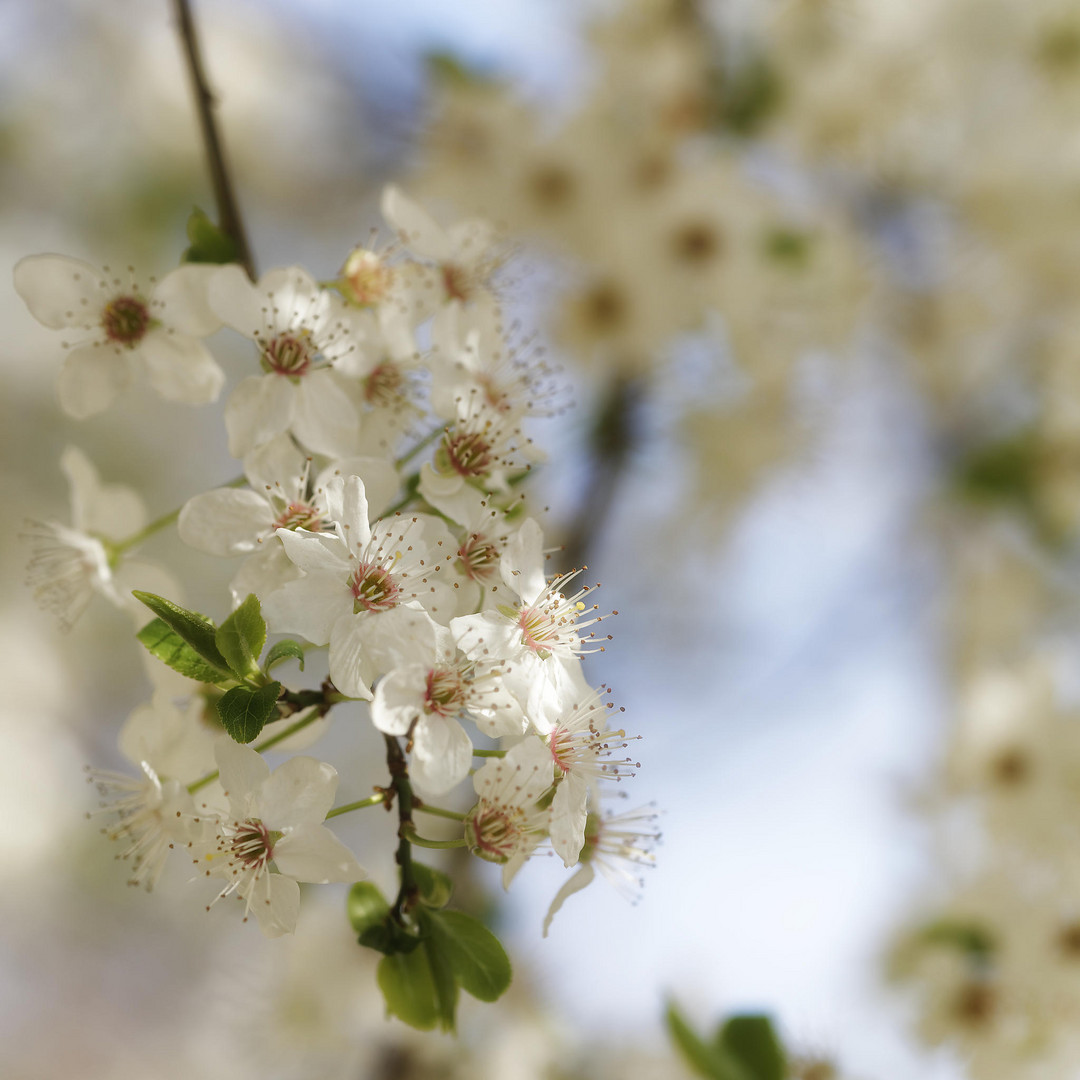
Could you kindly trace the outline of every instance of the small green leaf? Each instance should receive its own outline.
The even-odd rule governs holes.
[[[776,1033],[770,1018],[764,1015],[745,1014],[730,1016],[718,1030],[715,1045],[721,1052],[725,1051],[742,1065],[745,1072],[755,1080],[782,1080],[787,1074],[787,1064],[785,1050]]]
[[[390,910],[388,903],[377,886],[370,882],[365,881],[355,883],[350,889],[347,900],[347,914],[353,929],[359,934],[383,922],[389,914]]]
[[[411,867],[413,877],[419,889],[421,901],[427,906],[435,908],[444,908],[450,899],[453,887],[451,879],[443,872],[423,864],[413,861]]]
[[[234,676],[228,670],[219,668],[206,661],[160,618],[155,618],[137,633],[136,637],[150,653],[181,674],[203,683],[226,684],[234,682]]]
[[[246,686],[238,686],[226,692],[218,703],[218,710],[225,731],[238,743],[249,743],[257,737],[265,725],[277,710],[276,702],[281,690],[281,684],[275,681],[257,689],[252,689]]]
[[[426,919],[432,939],[450,964],[461,987],[481,1001],[494,1001],[508,988],[512,975],[509,958],[495,935],[477,920],[461,912],[429,910]]]
[[[459,988],[452,965],[435,940],[429,937],[425,939],[423,945],[431,972],[435,993],[435,997],[440,1025],[444,1031],[453,1032],[455,1028],[456,1009],[459,997]]]
[[[996,944],[992,933],[979,923],[947,918],[933,922],[922,931],[922,937],[928,943],[952,947],[976,960],[988,960],[995,951]]]
[[[665,1014],[665,1022],[670,1036],[689,1067],[697,1074],[710,1080],[755,1080],[721,1047],[708,1044],[697,1035],[687,1022],[674,1002],[669,1001]]]
[[[268,652],[264,664],[264,670],[267,674],[277,665],[289,659],[298,659],[300,671],[304,670],[305,662],[304,649],[299,643],[291,639],[285,639],[274,644]]]
[[[242,678],[249,678],[259,672],[258,660],[266,640],[266,625],[261,614],[261,606],[257,595],[249,594],[216,631],[216,646],[233,671]]]
[[[213,623],[202,616],[187,610],[160,596],[134,589],[133,595],[145,605],[193,648],[196,653],[215,667],[223,671],[228,671],[230,666],[221,653],[216,643],[216,629]]]
[[[410,952],[384,956],[377,966],[377,982],[386,1002],[388,1012],[411,1026],[421,1030],[432,1030],[440,1018],[440,1008],[434,979],[426,950],[421,947]]]
[[[209,218],[207,214],[198,207],[194,207],[187,221],[187,236],[191,244],[182,256],[182,262],[224,264],[237,261],[237,248],[233,239]]]

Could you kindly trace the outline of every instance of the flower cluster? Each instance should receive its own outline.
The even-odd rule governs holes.
[[[594,863],[618,879],[652,860],[653,814],[605,818],[599,801],[638,768],[608,690],[590,685],[582,657],[605,649],[608,620],[578,570],[555,574],[524,483],[540,455],[525,427],[559,396],[540,354],[515,349],[503,331],[496,279],[507,254],[491,228],[477,220],[442,228],[400,190],[389,187],[382,210],[397,239],[388,247],[354,249],[333,281],[319,282],[299,266],[273,270],[252,281],[239,265],[185,265],[148,289],[58,254],[29,257],[16,267],[16,287],[33,314],[48,327],[84,329],[93,340],[70,350],[60,374],[60,403],[75,417],[109,406],[140,363],[162,396],[198,405],[216,399],[225,379],[202,339],[226,326],[251,341],[254,371],[232,386],[223,409],[230,451],[243,462],[243,477],[233,485],[194,495],[179,511],[148,525],[134,493],[104,486],[77,450],[63,457],[74,492],[73,526],[32,525],[31,579],[39,600],[70,624],[98,591],[117,601],[129,550],[174,521],[183,540],[208,555],[244,557],[231,583],[231,613],[218,625],[154,592],[135,592],[155,616],[137,635],[159,664],[154,702],[132,716],[120,741],[137,774],[93,773],[104,803],[96,813],[137,883],[153,887],[172,853],[182,853],[217,890],[207,907],[232,895],[271,937],[294,931],[301,903],[298,882],[358,882],[366,873],[324,822],[361,806],[397,805],[401,890],[372,926],[356,915],[354,925],[391,961],[421,953],[434,968],[441,947],[453,963],[456,936],[490,933],[431,896],[431,875],[403,853],[416,846],[461,847],[503,866],[505,883],[543,845],[579,872],[552,907],[590,880]],[[261,755],[349,702],[359,703],[386,742],[390,783],[360,802],[334,807],[339,773],[313,756],[292,756],[272,772]],[[319,689],[286,688],[270,672],[313,648],[327,650],[329,678]],[[414,812],[456,819],[458,838],[428,841],[415,827]],[[466,813],[427,802],[461,787],[471,776],[474,799]],[[426,1025],[384,987],[390,1009],[418,1026]],[[457,976],[462,986],[482,996],[466,966]],[[289,636],[263,654],[268,633]]]

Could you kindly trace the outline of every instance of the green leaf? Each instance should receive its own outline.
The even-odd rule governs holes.
[[[238,686],[226,692],[218,703],[218,710],[225,731],[238,743],[249,743],[257,737],[267,722],[277,711],[277,699],[281,691],[281,684],[275,681],[257,689],[252,689],[246,686]]]
[[[237,261],[237,248],[233,239],[209,218],[207,214],[198,207],[194,207],[187,221],[187,234],[190,244],[182,256],[182,262],[199,263],[225,264]]]
[[[747,1075],[755,1080],[782,1080],[787,1074],[786,1053],[768,1016],[751,1014],[729,1016],[717,1033],[715,1045],[722,1052],[726,1052],[740,1063]]]
[[[413,878],[419,889],[421,901],[427,906],[435,908],[444,908],[450,899],[453,887],[451,878],[443,872],[423,864],[413,861],[411,867]]]
[[[922,931],[922,937],[927,943],[948,946],[965,953],[975,960],[988,960],[995,951],[996,943],[992,933],[979,923],[945,918],[932,923]]]
[[[422,1030],[432,1030],[440,1018],[440,1005],[434,980],[426,949],[418,948],[410,952],[384,956],[377,966],[377,982],[386,1002],[388,1012],[413,1027]]]
[[[424,940],[423,945],[431,972],[435,993],[435,997],[440,1025],[444,1031],[453,1032],[455,1028],[456,1009],[459,997],[459,987],[452,964],[434,939],[430,937]]]
[[[136,637],[150,653],[181,674],[200,682],[219,684],[231,683],[236,680],[230,671],[216,667],[205,660],[160,618],[155,618],[136,633]]]
[[[756,1080],[722,1047],[708,1044],[697,1035],[686,1021],[674,1001],[669,1001],[665,1014],[665,1022],[670,1036],[689,1067],[700,1076],[713,1080]]]
[[[505,951],[495,935],[477,920],[461,912],[429,910],[426,919],[432,940],[450,964],[461,987],[481,1001],[494,1001],[508,988],[512,975],[510,962]]]
[[[266,640],[266,625],[261,615],[261,606],[257,595],[249,594],[216,631],[216,646],[233,671],[242,678],[249,678],[259,672],[258,660]]]
[[[215,667],[227,672],[230,666],[221,653],[216,643],[216,629],[213,623],[202,616],[187,610],[160,596],[134,589],[133,595],[145,605],[184,641],[193,648],[196,653]]]
[[[300,670],[304,671],[305,659],[303,647],[293,639],[285,639],[274,644],[267,654],[264,664],[264,670],[267,674],[276,666],[288,659],[294,658],[298,660]]]
[[[382,923],[390,913],[389,905],[380,890],[371,882],[364,881],[355,883],[350,889],[347,900],[347,914],[353,929],[360,934],[372,927]]]

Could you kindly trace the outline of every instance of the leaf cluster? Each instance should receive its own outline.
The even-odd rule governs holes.
[[[455,1029],[456,1011],[461,989],[482,1001],[493,1002],[509,987],[512,973],[509,958],[496,936],[479,921],[460,911],[445,910],[453,889],[449,877],[435,869],[413,862],[410,873],[417,887],[417,902],[411,913],[408,927],[397,917],[377,887],[368,881],[353,885],[348,898],[348,914],[360,944],[384,953],[377,969],[377,980],[389,1013],[421,1031],[439,1027],[448,1032]]]
[[[788,1073],[787,1055],[770,1018],[761,1014],[735,1014],[720,1022],[711,1038],[703,1038],[691,1027],[674,1001],[669,1001],[664,1018],[670,1037],[687,1064],[694,1073],[709,1080],[783,1080]]]
[[[218,627],[211,620],[152,593],[135,591],[134,595],[157,616],[135,635],[150,653],[181,674],[200,682],[213,684],[226,690],[216,703],[224,730],[239,743],[251,743],[277,714],[283,684],[269,678],[269,672],[277,665],[291,658],[298,659],[302,671],[304,664],[302,646],[294,640],[279,641],[270,648],[262,665],[258,662],[266,643],[267,631],[258,597],[251,593]]]

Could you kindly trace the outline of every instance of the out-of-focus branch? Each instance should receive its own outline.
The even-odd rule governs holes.
[[[254,263],[236,199],[215,115],[216,100],[208,85],[189,0],[173,0],[174,11],[195,96],[197,113],[210,171],[219,218],[219,227],[235,243],[238,262],[253,281],[256,277]]]
[[[621,478],[637,441],[641,407],[645,390],[642,380],[615,373],[603,394],[596,413],[590,439],[590,472],[578,511],[568,531],[561,561],[564,569],[575,569],[586,565],[610,515]]]

